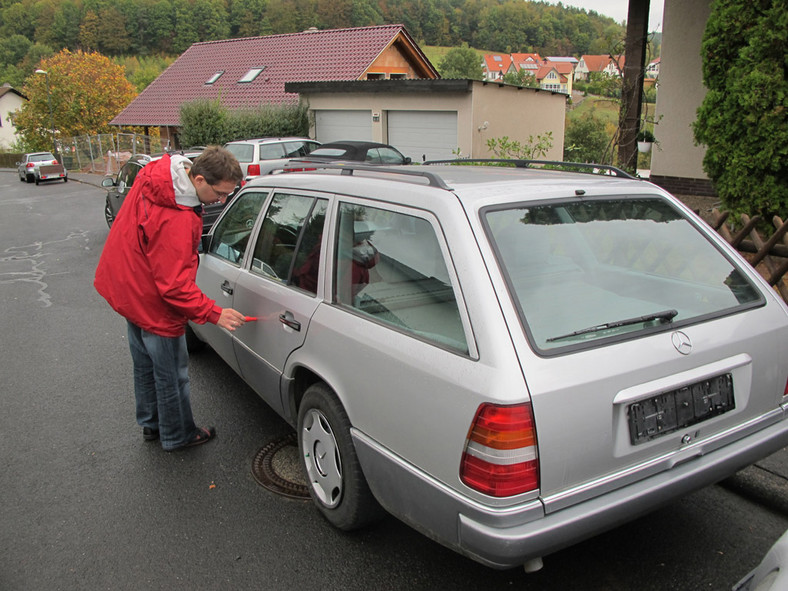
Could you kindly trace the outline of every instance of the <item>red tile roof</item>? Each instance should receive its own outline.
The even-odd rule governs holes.
[[[305,81],[358,80],[378,56],[398,39],[403,39],[426,63],[437,78],[437,73],[402,25],[385,25],[372,27],[326,30],[312,30],[299,33],[196,43],[188,49],[166,70],[133,100],[110,124],[119,125],[178,126],[180,104],[199,99],[221,99],[223,106],[232,109],[257,106],[261,104],[295,103],[299,95],[284,93],[284,82]],[[249,70],[264,67],[262,73],[250,83],[237,83]],[[212,84],[206,84],[210,77],[223,70],[223,74]]]
[[[610,62],[611,58],[610,55],[583,55],[582,58],[588,71],[591,72],[602,72]]]
[[[506,54],[489,54],[484,56],[484,60],[487,70],[491,72],[500,72],[504,74],[507,72],[512,62],[511,56]]]

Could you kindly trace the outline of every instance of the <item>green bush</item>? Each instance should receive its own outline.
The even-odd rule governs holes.
[[[591,112],[569,122],[565,133],[564,146],[564,160],[572,162],[593,163],[606,164],[606,155],[611,140],[606,131],[605,121],[596,118]]]
[[[292,105],[264,105],[257,108],[229,111],[217,100],[199,100],[184,104],[180,111],[181,128],[180,143],[185,146],[196,145],[221,145],[232,140],[261,137],[307,136],[309,128],[308,106],[304,104]]]

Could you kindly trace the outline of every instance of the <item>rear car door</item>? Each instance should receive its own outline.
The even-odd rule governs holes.
[[[235,333],[235,352],[243,378],[278,412],[283,412],[279,389],[280,379],[284,365],[291,352],[303,344],[309,322],[320,301],[319,296],[322,270],[321,255],[325,248],[324,225],[329,203],[327,197],[312,193],[288,190],[274,193],[263,218],[254,244],[250,245],[246,271],[239,275],[235,286],[234,307],[257,320],[247,323]]]

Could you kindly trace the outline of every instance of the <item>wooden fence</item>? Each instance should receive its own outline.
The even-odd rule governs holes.
[[[730,212],[724,212],[714,209],[712,213],[712,227],[727,241],[745,256],[748,260],[780,295],[788,303],[788,269],[788,221],[785,222],[776,215],[772,219],[775,229],[774,233],[768,240],[764,240],[756,228],[763,218],[756,216],[751,218],[745,214],[740,215],[741,229],[734,233],[725,223],[730,216]]]

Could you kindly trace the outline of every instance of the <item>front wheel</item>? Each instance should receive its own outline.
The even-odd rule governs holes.
[[[341,404],[334,393],[324,383],[315,383],[307,389],[299,410],[298,423],[298,441],[302,466],[306,474],[311,497],[320,511],[333,526],[346,531],[360,528],[381,518],[384,513],[372,494],[361,469],[350,434],[350,422]]]
[[[109,198],[107,198],[105,204],[105,211],[104,209],[106,223],[110,229],[114,221],[114,217],[115,217],[110,204]]]

